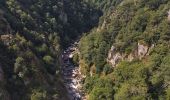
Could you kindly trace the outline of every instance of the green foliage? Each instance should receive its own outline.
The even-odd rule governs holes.
[[[97,73],[99,73],[103,70],[103,66],[106,64],[106,60],[105,59],[107,56],[107,52],[109,49],[110,45],[110,41],[109,41],[111,37],[110,34],[106,33],[107,32],[103,32],[99,34],[97,33],[92,33],[88,36],[87,37],[83,37],[81,41],[79,46],[80,48],[81,53],[80,58],[83,58],[89,66],[90,65],[94,63],[96,65],[96,69]]]
[[[109,11],[107,10],[111,11],[113,7],[117,5],[122,1],[124,0],[83,0],[85,1],[99,9],[102,9],[104,11]]]
[[[28,68],[27,70],[26,64],[23,58],[22,57],[18,57],[16,60],[14,67],[14,72],[18,74],[19,76],[19,77],[23,78],[28,71]]]
[[[5,91],[2,95],[4,98],[4,94],[9,94],[13,99],[20,100],[53,100],[52,96],[57,94],[57,98],[64,94],[58,92],[60,89],[60,84],[56,83],[60,80],[55,79],[55,72],[59,69],[61,52],[70,42],[81,35],[83,33],[88,31],[82,37],[79,44],[80,52],[80,56],[76,55],[72,58],[75,63],[80,61],[83,70],[87,77],[86,77],[84,85],[85,90],[89,95],[89,100],[146,100],[144,99],[155,100],[169,100],[170,96],[170,72],[169,68],[170,64],[170,41],[169,43],[170,35],[170,25],[167,19],[167,13],[170,8],[170,0],[81,0],[83,1],[75,0],[66,1],[62,0],[0,0],[0,34],[13,34],[12,40],[0,40],[0,66],[4,72],[5,79],[2,83],[2,90]],[[132,53],[137,47],[138,41],[142,41],[149,46],[154,44],[154,48],[148,51],[150,54],[141,60],[136,60],[131,62],[125,61],[120,62],[116,68],[112,68],[107,62],[108,52],[112,45],[116,46],[116,51],[126,55]],[[89,76],[90,69],[94,69],[97,75]],[[93,29],[89,32],[90,29],[98,24],[98,27]],[[100,19],[100,23],[98,23],[100,15],[104,15]],[[6,42],[11,42],[5,46]],[[42,90],[37,89],[41,86]]]
[[[2,65],[4,72],[6,80],[5,90],[10,93],[9,96],[16,100],[27,100],[31,99],[36,100],[52,100],[55,98],[52,98],[61,88],[59,83],[55,76],[60,67],[60,63],[61,53],[64,48],[69,45],[69,43],[80,36],[84,32],[88,31],[98,23],[98,20],[101,15],[101,11],[93,8],[93,7],[86,3],[81,1],[75,0],[66,1],[62,0],[4,0],[0,0],[0,35],[5,35],[12,34],[12,38],[4,40],[0,39],[2,43],[0,45],[2,49],[0,51],[0,67],[2,63]],[[36,90],[35,92],[31,94],[34,88],[38,88],[39,87],[43,88],[44,91],[40,91]],[[58,97],[64,94],[60,93],[59,92]],[[8,45],[4,46],[4,42],[6,44],[10,42]],[[51,98],[47,98],[43,96],[45,95]],[[56,89],[57,85],[59,88]]]
[[[101,9],[104,11],[104,15],[101,18],[98,27],[94,29],[90,32],[82,37],[79,47],[80,49],[80,59],[84,60],[90,69],[92,65],[96,67],[96,74],[99,76],[97,77],[92,76],[91,78],[88,77],[85,83],[85,87],[87,92],[90,96],[89,98],[93,100],[98,99],[106,99],[109,95],[104,94],[106,93],[110,94],[110,91],[103,87],[102,88],[97,86],[98,82],[100,84],[101,82],[96,80],[101,80],[108,77],[114,80],[112,82],[113,86],[111,87],[114,91],[112,99],[119,100],[147,100],[145,99],[162,100],[169,99],[169,78],[170,74],[169,67],[170,66],[169,62],[170,44],[169,40],[170,34],[170,25],[167,19],[167,13],[170,8],[168,0],[129,0],[117,1],[117,3],[113,0],[103,0],[105,1],[97,0],[84,0],[89,2],[96,7]],[[152,49],[148,51],[149,55],[146,55],[146,57],[140,60],[136,59],[130,62],[125,60],[121,62],[114,68],[109,67],[106,61],[108,54],[108,52],[112,45],[116,48],[115,51],[127,56],[131,53],[135,53],[135,50],[137,50],[137,44],[141,42],[142,40],[142,44],[147,45],[150,47],[154,45]],[[107,98],[108,100],[111,98]],[[102,92],[105,91],[105,93]]]
[[[77,52],[75,55],[74,53],[73,59],[73,63],[77,65],[78,65],[79,61],[79,56]]]
[[[170,98],[170,89],[167,89],[166,94],[166,100],[169,100]]]
[[[113,98],[113,93],[112,95],[113,91],[111,88],[104,88],[100,87],[102,88],[94,88],[91,92],[89,96],[90,96],[89,99],[90,100],[112,100]]]
[[[142,63],[138,62],[130,62],[132,63],[126,62],[122,62],[122,64],[121,62],[115,70],[114,69],[114,74],[116,86],[117,87],[115,97],[116,100],[126,99],[129,100],[142,100],[149,97],[146,96],[148,95],[147,92],[148,91],[147,80],[148,69],[145,67],[144,66]]]
[[[47,99],[46,96],[46,92],[42,91],[33,90],[33,92],[31,96],[31,100],[46,100]]]
[[[113,69],[111,65],[107,64],[105,65],[103,70],[106,75],[111,73],[112,71],[113,73]]]
[[[142,84],[138,85],[134,84],[134,85],[131,83],[127,84],[129,83],[126,83],[122,84],[122,85],[119,89],[117,93],[115,95],[115,100],[120,100],[124,99],[129,100],[145,100],[147,97],[147,87],[146,86]]]
[[[51,64],[52,64],[54,60],[51,56],[47,55],[43,57],[43,60],[46,62],[44,63]]]
[[[85,83],[85,88],[89,94],[89,100],[100,100],[98,99],[103,100],[112,100],[113,98],[114,92],[113,88],[113,84],[111,80],[112,79],[99,79],[99,77],[95,76],[94,77],[90,77],[86,78]]]

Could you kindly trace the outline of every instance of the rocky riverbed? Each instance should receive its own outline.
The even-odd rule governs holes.
[[[76,65],[72,62],[72,58],[75,53],[76,52],[78,51],[77,46],[78,46],[78,42],[76,40],[76,42],[72,44],[65,50],[64,51],[62,55],[62,60],[63,62],[61,70],[64,82],[64,84],[68,92],[68,96],[70,99],[71,100],[86,100],[85,95],[84,97],[84,92],[82,90],[82,85],[84,77],[81,74],[79,70],[79,69],[78,65]]]

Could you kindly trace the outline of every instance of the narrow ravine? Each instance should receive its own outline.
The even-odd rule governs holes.
[[[68,98],[69,96],[70,100],[86,100],[84,93],[82,90],[82,82],[84,77],[81,74],[79,70],[79,69],[78,65],[76,65],[72,62],[72,58],[75,53],[78,52],[78,41],[76,41],[67,48],[64,51],[62,55],[62,62],[63,62],[61,70],[62,76],[63,76],[64,84],[66,88],[68,93]]]

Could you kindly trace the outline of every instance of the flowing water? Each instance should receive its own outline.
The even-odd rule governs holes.
[[[63,62],[61,70],[64,82],[64,84],[68,92],[68,96],[70,99],[71,100],[86,100],[85,95],[84,97],[84,92],[82,90],[82,85],[83,77],[80,72],[79,69],[78,65],[76,65],[72,62],[72,58],[76,51],[77,53],[78,51],[78,47],[77,49],[78,44],[77,40],[76,42],[72,44],[65,50],[64,51],[62,55],[62,60]]]

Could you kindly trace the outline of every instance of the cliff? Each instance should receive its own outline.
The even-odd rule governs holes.
[[[138,59],[140,60],[149,55],[150,51],[154,48],[154,44],[153,44],[150,46],[149,46],[145,44],[140,43],[138,42],[137,48],[133,48],[135,49],[131,51],[134,51],[129,53],[130,54],[120,53],[118,50],[117,52],[115,46],[112,46],[110,50],[109,51],[107,59],[107,63],[108,62],[113,66],[111,67],[116,67],[117,64],[121,61],[125,60],[130,62],[134,60],[134,59]]]

